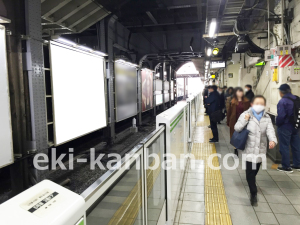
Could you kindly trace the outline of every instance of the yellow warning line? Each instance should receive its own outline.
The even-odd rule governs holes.
[[[232,223],[229,211],[222,178],[221,171],[219,170],[214,170],[209,167],[207,161],[210,155],[216,153],[216,149],[214,144],[208,143],[209,139],[212,135],[211,134],[211,130],[206,128],[210,124],[208,116],[200,115],[197,122],[197,126],[196,133],[201,131],[201,136],[204,137],[203,143],[193,143],[192,152],[194,155],[196,160],[204,160],[205,164],[205,225],[232,225]],[[215,167],[219,167],[219,162],[218,157],[213,157],[212,163]]]

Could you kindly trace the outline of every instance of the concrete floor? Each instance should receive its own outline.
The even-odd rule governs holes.
[[[239,159],[240,164],[238,168],[233,170],[229,170],[221,168],[221,173],[231,219],[233,225],[265,225],[270,224],[287,225],[300,224],[300,172],[295,171],[291,174],[286,174],[272,169],[273,163],[269,158],[267,161],[267,170],[260,170],[257,176],[258,194],[258,206],[252,207],[249,200],[249,190],[246,178],[245,172],[242,168],[241,160]],[[187,172],[176,216],[175,225],[185,224],[214,224],[205,221],[206,210],[205,193],[205,184],[204,165],[203,170],[191,171]],[[223,156],[219,161],[221,166],[223,165],[223,158],[227,153],[233,153],[233,148],[230,144],[229,128],[224,123],[218,126],[220,139],[219,143],[215,144],[216,150]],[[195,134],[195,141],[208,142],[209,136],[201,134]],[[196,129],[206,128],[206,123],[200,123]],[[234,159],[229,157],[228,164],[234,165]],[[197,164],[204,164],[204,161],[197,161]]]

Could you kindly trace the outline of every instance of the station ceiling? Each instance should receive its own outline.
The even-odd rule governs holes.
[[[266,1],[260,0],[41,0],[42,4],[42,22],[44,35],[81,33],[82,34],[97,35],[95,27],[95,24],[109,15],[115,15],[123,26],[127,28],[133,33],[139,33],[149,38],[160,35],[162,39],[157,39],[162,42],[166,39],[165,36],[172,33],[177,32],[185,33],[185,31],[194,32],[196,38],[201,37],[208,32],[210,22],[213,18],[217,19],[217,34],[231,33],[231,35],[220,35],[215,39],[205,38],[198,40],[193,39],[194,42],[200,42],[196,49],[191,49],[189,54],[186,47],[181,49],[189,59],[198,54],[198,56],[204,55],[204,50],[205,46],[214,46],[220,48],[220,56],[225,53],[232,52],[237,39],[233,33],[233,29],[236,21],[238,20],[238,28],[243,31],[251,30],[253,23],[263,19],[262,12],[251,9],[253,6],[262,8],[266,8]],[[181,42],[189,46],[193,37],[187,35],[181,37]],[[222,54],[223,47],[225,50]],[[160,43],[153,43],[158,45]]]

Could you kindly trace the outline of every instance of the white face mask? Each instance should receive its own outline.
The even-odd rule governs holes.
[[[249,90],[247,88],[243,91],[248,92]]]
[[[253,110],[257,113],[260,113],[265,110],[265,106],[261,105],[254,105],[252,106]]]

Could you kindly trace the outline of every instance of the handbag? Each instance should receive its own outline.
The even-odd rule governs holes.
[[[237,149],[241,150],[245,150],[246,144],[248,138],[249,132],[250,131],[245,128],[240,132],[234,131],[236,132],[234,132],[232,137],[230,141],[230,144],[234,146]]]
[[[222,111],[220,110],[218,110],[214,112],[211,114],[211,121],[217,123],[221,121],[222,121],[222,116],[223,118]]]

